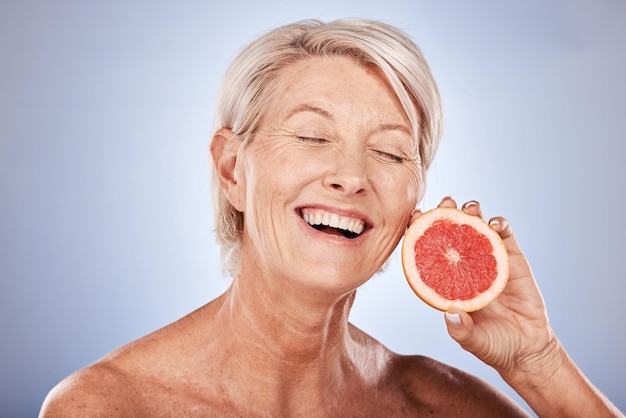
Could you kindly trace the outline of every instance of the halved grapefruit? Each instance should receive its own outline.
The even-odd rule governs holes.
[[[407,281],[415,293],[430,306],[443,311],[457,309],[469,312],[478,310],[486,306],[500,294],[507,283],[509,270],[507,252],[499,235],[483,219],[454,208],[437,208],[425,212],[409,226],[402,243],[402,264]]]

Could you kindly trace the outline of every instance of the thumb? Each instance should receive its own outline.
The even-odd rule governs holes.
[[[463,347],[463,348],[468,349],[468,344],[471,339],[473,332],[474,323],[472,318],[467,312],[456,310],[446,312],[444,314],[449,335]]]

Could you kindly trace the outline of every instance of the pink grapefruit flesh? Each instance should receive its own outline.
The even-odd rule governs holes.
[[[425,212],[409,226],[402,244],[402,262],[405,275],[410,286],[419,297],[432,307],[444,311],[455,309],[471,312],[481,309],[497,297],[503,290],[508,280],[508,255],[500,236],[480,217],[467,214],[461,210],[452,208],[437,208]]]

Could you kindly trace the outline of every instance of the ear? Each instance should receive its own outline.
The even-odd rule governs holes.
[[[245,187],[236,177],[237,158],[240,142],[230,129],[225,128],[221,128],[213,136],[210,146],[210,151],[221,187],[229,201],[238,211],[243,212],[243,207]]]

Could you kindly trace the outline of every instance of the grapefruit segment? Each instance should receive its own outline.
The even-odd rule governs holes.
[[[467,214],[461,210],[453,208],[437,208],[425,212],[409,226],[402,243],[402,263],[404,272],[409,284],[418,297],[434,308],[444,311],[455,309],[471,312],[483,308],[500,294],[506,285],[508,278],[508,254],[500,236],[480,217]]]

